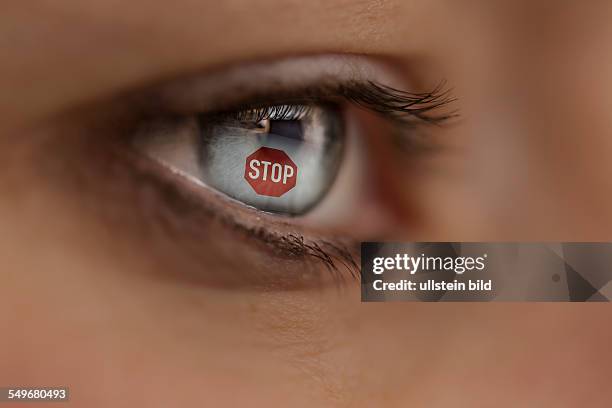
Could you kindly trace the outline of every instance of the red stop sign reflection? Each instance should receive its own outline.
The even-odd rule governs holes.
[[[277,197],[281,196],[296,186],[297,178],[298,168],[288,155],[282,150],[266,147],[261,147],[246,158],[244,177],[258,195]]]

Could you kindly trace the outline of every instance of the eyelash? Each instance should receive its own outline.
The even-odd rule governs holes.
[[[446,81],[441,81],[432,91],[421,93],[416,93],[405,91],[371,81],[363,82],[352,81],[339,84],[323,84],[289,92],[279,95],[269,95],[261,94],[252,98],[254,102],[240,104],[220,112],[206,113],[200,115],[215,119],[231,117],[238,120],[269,119],[274,117],[280,120],[292,120],[300,117],[307,112],[309,104],[324,103],[338,103],[344,100],[370,110],[390,119],[400,125],[412,128],[420,124],[430,124],[439,125],[458,116],[457,110],[436,114],[435,112],[457,100],[451,96],[451,90],[446,88]]]
[[[414,124],[413,118],[429,124],[440,124],[459,115],[455,110],[441,114],[435,114],[435,111],[455,101],[451,94],[451,90],[445,88],[446,83],[442,81],[431,91],[423,93],[413,93],[397,89],[370,81],[363,84],[355,84],[352,89],[345,89],[343,94],[347,100],[396,120],[400,121],[404,124]]]
[[[300,119],[309,113],[310,107],[306,105],[271,105],[273,106],[268,106],[243,110],[238,111],[236,114],[231,115],[233,119],[240,121],[250,121],[259,122],[267,119],[282,120],[286,120],[288,121]]]
[[[350,103],[381,115],[393,126],[389,135],[391,142],[399,151],[412,156],[416,154],[436,151],[439,147],[425,132],[419,131],[424,126],[441,126],[459,116],[458,111],[445,108],[457,100],[451,94],[451,89],[446,87],[446,82],[442,81],[429,92],[416,93],[402,90],[371,81],[326,82],[322,80],[320,84],[291,91],[278,92],[270,95],[263,93],[252,97],[250,102],[236,104],[218,112],[200,113],[197,116],[201,123],[218,123],[228,121],[254,120],[258,121],[275,118],[279,120],[294,120],[307,113],[310,106],[318,104],[327,104],[339,106],[345,103]]]

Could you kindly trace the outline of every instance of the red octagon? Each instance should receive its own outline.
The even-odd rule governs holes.
[[[258,195],[262,195],[275,197],[279,197],[295,187],[297,180],[298,168],[288,155],[282,150],[266,147],[261,147],[246,158],[244,177]]]

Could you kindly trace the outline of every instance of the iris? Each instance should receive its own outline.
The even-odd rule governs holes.
[[[200,178],[204,183],[233,198],[260,210],[291,215],[303,214],[316,205],[323,197],[332,184],[342,160],[343,142],[343,126],[341,114],[333,105],[278,105],[255,109],[251,109],[215,116],[203,116],[199,118],[199,160]],[[257,160],[257,165],[269,163],[271,172],[276,167],[289,170],[291,177],[295,173],[298,177],[294,187],[278,196],[270,195],[253,188],[245,174],[255,175],[253,161],[247,160],[256,152],[261,151],[262,146],[285,154],[285,159]],[[266,178],[263,182],[273,183],[275,178]],[[265,168],[256,173],[263,178]]]

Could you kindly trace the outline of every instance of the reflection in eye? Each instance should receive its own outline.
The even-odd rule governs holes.
[[[138,139],[138,145],[154,158],[187,176],[247,205],[266,211],[291,215],[304,214],[318,203],[332,185],[341,163],[344,143],[343,122],[339,108],[333,104],[322,103],[308,105],[292,104],[274,105],[265,107],[211,115],[201,115],[179,129],[149,129],[143,137]]]
[[[367,183],[360,179],[361,170],[369,164],[359,162],[366,158],[356,148],[362,133],[353,113],[364,110],[378,115],[389,139],[402,152],[413,156],[436,151],[437,143],[423,127],[443,123],[457,115],[445,106],[454,100],[442,82],[428,92],[409,92],[390,86],[399,82],[386,75],[386,70],[359,57],[321,57],[316,58],[293,58],[275,63],[257,64],[236,67],[208,76],[179,80],[153,89],[137,97],[138,103],[147,100],[142,109],[146,115],[136,123],[136,132],[129,135],[138,150],[197,185],[209,187],[237,201],[260,210],[288,215],[307,215],[308,223],[318,220],[335,220],[355,211],[348,211],[358,194],[366,191]],[[382,78],[382,82],[372,80]]]
[[[343,140],[343,128],[340,113],[333,105],[279,105],[241,111],[215,117],[202,116],[199,121],[201,146],[199,150],[201,178],[204,183],[246,204],[263,210],[294,215],[303,213],[315,206],[332,184],[341,160]]]

